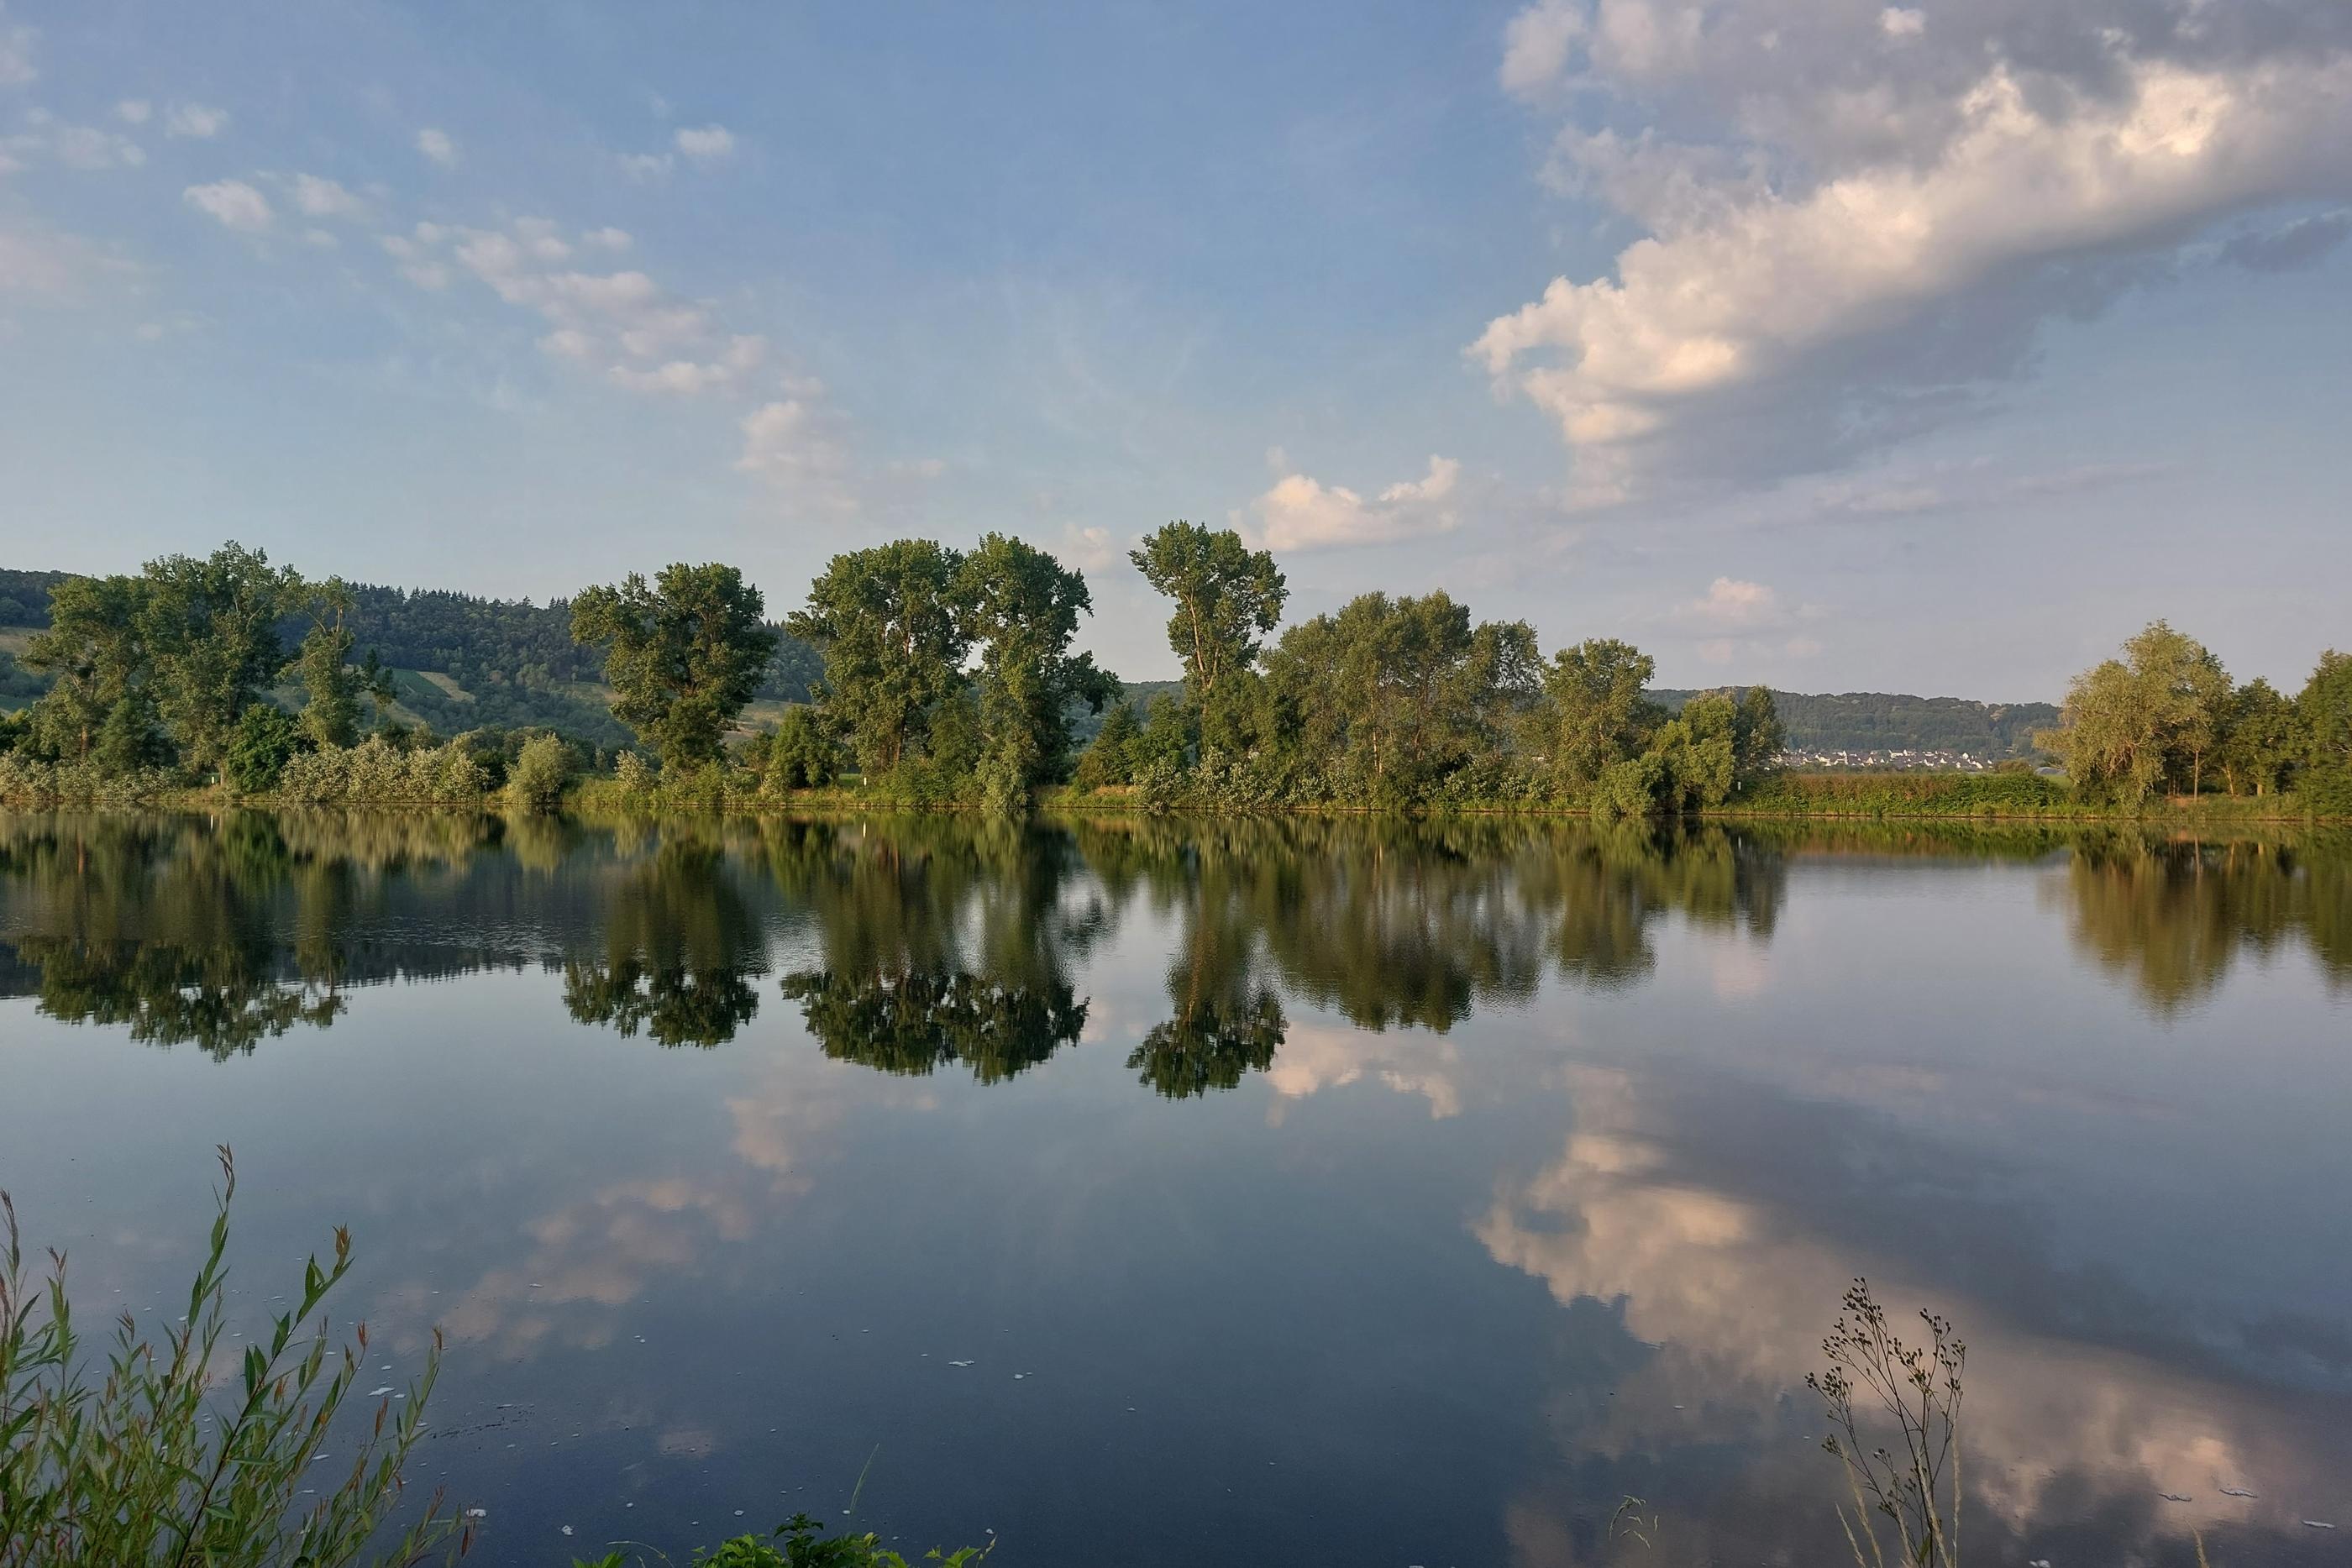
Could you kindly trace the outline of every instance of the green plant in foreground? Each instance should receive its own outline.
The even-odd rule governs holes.
[[[749,1534],[730,1539],[713,1548],[697,1549],[691,1568],[909,1568],[908,1561],[898,1552],[880,1547],[875,1534],[827,1536],[818,1522],[805,1513],[797,1513],[764,1540]],[[934,1548],[920,1561],[948,1568],[970,1568],[982,1562],[994,1548],[961,1548],[950,1554]],[[575,1560],[572,1568],[628,1568],[631,1560],[625,1552],[615,1552],[593,1560]]]
[[[1885,1568],[1886,1559],[1872,1514],[1881,1514],[1894,1525],[1900,1561],[1937,1568],[1958,1568],[1961,1481],[1959,1428],[1966,1348],[1947,1320],[1922,1311],[1929,1343],[1909,1346],[1895,1334],[1865,1280],[1857,1278],[1843,1298],[1843,1311],[1822,1346],[1832,1364],[1805,1382],[1824,1398],[1834,1431],[1824,1441],[1825,1450],[1843,1462],[1855,1509],[1852,1521],[1840,1512],[1858,1568]],[[1864,1447],[1854,1406],[1856,1393],[1874,1399],[1903,1437],[1903,1453],[1881,1446]]]
[[[395,1533],[389,1524],[439,1365],[439,1336],[397,1417],[388,1398],[378,1404],[371,1427],[338,1436],[336,1454],[324,1448],[369,1346],[364,1323],[333,1361],[320,1304],[352,1266],[349,1232],[336,1228],[332,1267],[308,1260],[299,1306],[274,1318],[264,1343],[245,1346],[233,1377],[222,1372],[229,1209],[236,1175],[226,1145],[207,1254],[190,1290],[185,1319],[153,1343],[125,1312],[96,1387],[69,1311],[64,1254],[53,1250],[46,1282],[26,1281],[13,1203],[0,1192],[6,1249],[0,1273],[0,1568],[335,1568],[414,1564],[445,1548],[462,1555],[471,1536],[435,1497],[419,1521]]]

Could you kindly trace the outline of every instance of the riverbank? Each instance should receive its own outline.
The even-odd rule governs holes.
[[[1688,814],[1705,821],[1915,820],[2125,826],[2151,829],[2352,824],[2352,812],[2325,810],[2295,793],[2158,797],[2128,808],[2083,799],[2064,779],[2033,774],[1945,774],[1790,773],[1759,779],[1720,805]],[[677,811],[759,814],[981,810],[982,801],[942,793],[909,795],[840,786],[779,791],[738,788],[704,775],[682,786],[632,789],[609,777],[581,780],[563,796],[563,809],[591,817]],[[403,811],[522,809],[503,792],[424,793],[327,801],[173,785],[160,775],[149,774],[70,788],[0,792],[0,809],[183,810],[351,809]],[[1116,786],[1081,791],[1064,786],[1040,791],[1034,809],[1045,815],[1514,817],[1572,820],[1612,815],[1604,809],[1541,799],[1438,800],[1404,808],[1336,801],[1238,806],[1154,799],[1140,786]]]

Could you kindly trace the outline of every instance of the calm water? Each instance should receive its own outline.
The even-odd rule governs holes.
[[[84,1309],[161,1307],[184,1288],[207,1208],[213,1145],[236,1148],[240,1308],[253,1316],[336,1222],[354,1228],[361,1259],[340,1305],[370,1322],[394,1384],[438,1322],[451,1343],[423,1469],[489,1514],[483,1562],[546,1563],[621,1537],[681,1549],[803,1508],[838,1521],[865,1469],[856,1521],[913,1548],[998,1531],[1004,1564],[1828,1563],[1845,1560],[1808,1372],[1849,1277],[1956,1318],[1967,1338],[1970,1562],[2186,1562],[2196,1526],[2219,1565],[2346,1562],[2352,1531],[2352,848],[2277,842],[2157,845],[2115,837],[1598,832],[1578,827],[1123,823],[1021,832],[945,820],[607,826],[258,817],[221,820],[0,819],[0,1170],[36,1242],[68,1245]],[[1661,1516],[1654,1552],[1605,1539],[1626,1494]]]

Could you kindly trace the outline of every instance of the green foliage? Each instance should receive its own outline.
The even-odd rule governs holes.
[[[1128,785],[1133,781],[1136,765],[1135,750],[1142,733],[1132,701],[1122,700],[1111,706],[1095,739],[1079,757],[1071,783],[1080,790]]]
[[[96,1387],[72,1316],[62,1253],[44,1284],[26,1278],[15,1207],[0,1194],[7,1246],[0,1282],[0,1565],[10,1568],[205,1564],[219,1568],[410,1564],[465,1539],[436,1497],[405,1530],[394,1526],[404,1469],[419,1438],[440,1359],[439,1337],[397,1414],[389,1397],[376,1407],[373,1427],[360,1432],[336,1424],[370,1345],[364,1323],[339,1354],[331,1353],[322,1302],[352,1267],[349,1232],[337,1229],[331,1267],[309,1260],[299,1301],[235,1358],[236,1375],[224,1379],[227,1241],[236,1169],[226,1147],[208,1249],[189,1292],[186,1318],[152,1341],[124,1313]],[[331,1436],[352,1460],[331,1471],[316,1469]],[[318,1481],[324,1495],[305,1503],[308,1481]]]
[[[1531,747],[1564,794],[1573,797],[1592,789],[1618,760],[1640,752],[1664,716],[1643,695],[1654,674],[1654,661],[1630,644],[1612,639],[1595,639],[1557,653],[1542,676],[1544,702],[1535,712]]]
[[[1533,695],[1538,678],[1535,633],[1523,622],[1472,624],[1468,610],[1440,591],[1419,598],[1392,599],[1381,592],[1361,595],[1339,611],[1292,628],[1268,660],[1267,680],[1279,715],[1295,725],[1299,765],[1318,774],[1338,798],[1376,804],[1409,804],[1428,799],[1441,782],[1477,755],[1493,750]]]
[[[489,786],[485,770],[462,741],[406,749],[381,733],[352,747],[320,748],[296,755],[283,767],[277,795],[289,803],[305,805],[441,805],[478,803]]]
[[[375,669],[363,674],[350,664],[355,640],[346,622],[351,606],[351,595],[340,579],[331,579],[313,591],[310,609],[314,622],[300,642],[296,662],[307,698],[301,713],[301,727],[314,744],[323,747],[349,747],[358,738],[362,680],[373,684],[380,676]]]
[[[827,788],[841,773],[842,753],[839,744],[818,710],[803,704],[789,708],[774,729],[754,737],[745,749],[743,760],[760,775],[762,792],[773,795],[792,790]]]
[[[1036,786],[1065,775],[1070,748],[1069,713],[1075,704],[1097,712],[1117,691],[1117,681],[1095,667],[1091,654],[1070,653],[1081,613],[1091,613],[1091,600],[1082,575],[1062,567],[1052,556],[1017,539],[991,532],[959,567],[956,591],[962,611],[966,640],[982,650],[976,674],[981,758],[979,768],[984,803],[998,813],[1024,810]]]
[[[257,702],[247,706],[231,740],[224,763],[224,774],[234,789],[241,794],[266,794],[277,788],[286,766],[304,746],[304,726],[273,704]]]
[[[2352,814],[2352,655],[2330,650],[2324,654],[2295,702],[2305,746],[2305,786],[2311,805],[2328,814]]]
[[[930,745],[935,713],[962,687],[962,665],[970,646],[971,626],[961,601],[961,554],[934,541],[905,539],[835,557],[811,588],[807,606],[788,618],[792,631],[820,652],[825,675],[818,701],[827,719],[844,734],[868,778],[892,774]]]
[[[833,1536],[806,1513],[797,1513],[764,1540],[748,1533],[713,1546],[696,1549],[690,1568],[910,1568],[903,1555],[880,1546],[877,1537],[869,1532]],[[920,1560],[945,1568],[973,1568],[992,1552],[993,1545],[981,1548],[962,1548],[949,1554],[935,1547]],[[630,1568],[628,1554],[618,1552],[593,1560],[574,1560],[573,1568]]]
[[[2203,761],[2220,738],[2232,688],[2218,660],[2205,648],[2159,619],[2125,643],[2123,659],[2105,661],[2074,679],[2061,711],[2060,726],[2038,737],[2043,747],[2060,758],[2077,784],[2128,808],[2168,786],[2194,793],[2201,788]]]
[[[2246,789],[2259,798],[2284,790],[2305,746],[2305,727],[2296,704],[2273,689],[2266,680],[2258,677],[2231,695],[2215,758],[2232,796]]]
[[[761,620],[763,598],[732,566],[676,564],[662,570],[653,586],[633,572],[619,585],[588,589],[572,604],[572,634],[578,642],[605,646],[604,674],[615,692],[614,713],[652,744],[667,767],[692,767],[719,759],[725,737],[757,690],[774,653],[775,637]]]
[[[514,803],[528,810],[545,812],[555,810],[577,778],[580,760],[571,746],[552,733],[541,733],[524,741],[505,785]]]
[[[246,708],[277,675],[284,662],[277,625],[300,584],[292,572],[269,567],[266,554],[229,543],[205,559],[173,556],[147,565],[139,622],[152,675],[156,705],[185,765],[203,772],[221,764],[231,735]]]
[[[1287,585],[1269,551],[1250,551],[1238,534],[1178,520],[1162,527],[1129,555],[1131,561],[1156,591],[1177,602],[1168,630],[1171,647],[1183,661],[1195,696],[1209,694],[1230,673],[1244,670],[1256,659],[1262,638],[1278,624]]]

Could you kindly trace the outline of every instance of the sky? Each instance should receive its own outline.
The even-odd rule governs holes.
[[[1661,682],[2042,699],[2158,615],[2204,639],[2236,674],[2297,687],[2323,646],[2352,644],[2352,5],[2335,0],[1574,0],[1514,4],[617,4],[0,0],[0,566],[109,571],[236,538],[314,575],[544,599],[681,559],[739,564],[782,614],[833,553],[894,538],[1018,534],[1086,571],[1096,606],[1083,642],[1129,679],[1174,675],[1164,612],[1124,554],[1171,517],[1234,527],[1283,562],[1295,622],[1368,591],[1451,592],[1481,618],[1529,620],[1548,648],[1613,635],[1654,653]]]

